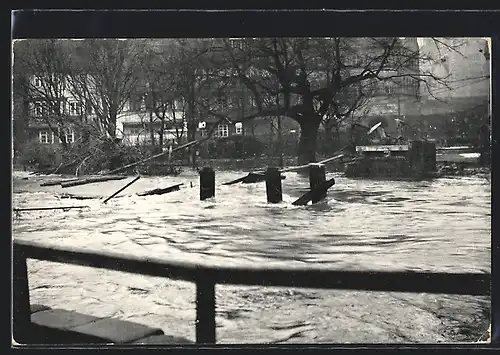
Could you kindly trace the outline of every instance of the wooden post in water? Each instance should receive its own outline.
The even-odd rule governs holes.
[[[13,324],[13,337],[16,342],[22,344],[26,344],[31,333],[31,317],[30,300],[28,283],[27,262],[26,258],[23,254],[20,247],[14,245],[13,248]]]
[[[215,196],[215,173],[213,169],[209,167],[204,167],[200,172],[200,200],[204,200]]]
[[[311,191],[317,186],[325,182],[326,180],[326,169],[324,164],[312,163],[309,165],[309,169],[310,191]],[[326,198],[327,192],[326,190],[317,193],[313,195],[311,201],[313,204],[318,202],[323,199]]]
[[[278,203],[282,201],[282,192],[281,173],[279,168],[273,167],[268,167],[265,177],[266,179],[266,188],[267,202],[272,203]]]

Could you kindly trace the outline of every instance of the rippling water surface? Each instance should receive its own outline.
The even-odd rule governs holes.
[[[237,171],[217,172],[216,199],[199,201],[198,177],[194,172],[175,177],[144,177],[104,205],[99,198],[108,196],[125,184],[125,180],[111,181],[68,188],[38,186],[46,177],[14,173],[13,204],[16,208],[46,206],[89,205],[88,209],[23,212],[13,218],[13,236],[17,239],[41,241],[48,244],[114,251],[216,265],[245,265],[257,263],[270,266],[289,265],[311,266],[342,270],[402,270],[456,272],[490,272],[490,203],[491,193],[489,180],[483,177],[444,178],[420,182],[355,180],[336,175],[336,184],[329,190],[327,202],[299,208],[290,204],[308,188],[308,180],[294,173],[287,173],[283,183],[284,203],[273,205],[266,204],[265,183],[224,186],[220,184],[243,175]],[[226,286],[217,286],[217,341],[223,343],[293,342],[298,343],[327,342],[446,342],[454,340],[452,328],[479,320],[481,310],[489,307],[489,298],[459,296]],[[195,287],[190,283],[39,261],[29,260],[31,301],[101,316],[112,316],[162,328],[165,333],[194,339],[195,305]],[[180,191],[158,196],[139,197],[135,193],[159,187],[166,187],[179,182],[184,183]],[[65,193],[96,198],[81,201],[61,197]]]

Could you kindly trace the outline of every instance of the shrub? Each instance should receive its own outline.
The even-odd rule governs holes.
[[[257,139],[247,136],[234,135],[230,137],[213,140],[208,142],[207,147],[209,158],[227,158],[240,159],[258,156],[265,152],[265,145]]]
[[[56,167],[63,161],[63,157],[62,150],[59,146],[42,144],[35,140],[30,140],[22,145],[19,150],[18,163],[25,166],[37,169]]]

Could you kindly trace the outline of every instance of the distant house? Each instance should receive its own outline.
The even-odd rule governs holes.
[[[85,126],[85,122],[89,122],[95,118],[95,113],[89,103],[82,102],[79,98],[75,98],[68,90],[62,89],[56,102],[47,102],[47,95],[43,95],[43,76],[32,75],[28,79],[34,87],[40,90],[40,96],[30,95],[30,99],[24,99],[24,103],[15,106],[22,112],[17,114],[24,115],[28,133],[28,139],[43,145],[57,145],[61,143],[61,136],[65,139],[66,143],[71,144],[77,141],[82,135],[82,131]],[[128,144],[146,143],[151,141],[151,129],[153,129],[155,138],[158,140],[162,122],[157,119],[150,123],[149,112],[146,107],[144,95],[133,94],[127,101],[122,111],[117,115],[117,127],[116,136]],[[175,112],[175,120],[172,113],[166,115],[164,122],[164,144],[167,145],[183,139],[187,136],[187,126],[183,123],[184,117],[183,112]],[[79,122],[78,126],[73,122]]]
[[[67,144],[71,144],[75,142],[79,136],[78,130],[71,120],[81,116],[84,113],[85,105],[71,95],[64,87],[64,82],[55,94],[49,95],[44,94],[44,88],[43,81],[48,79],[38,75],[32,75],[27,79],[39,95],[30,95],[29,99],[26,99],[23,106],[23,113],[27,118],[28,139],[43,144],[51,145],[60,144],[63,138]]]
[[[122,139],[123,143],[131,145],[138,144],[151,144],[152,134],[157,143],[160,139],[160,132],[163,127],[163,141],[164,147],[169,145],[181,143],[185,141],[187,137],[187,125],[182,110],[176,110],[175,112],[167,111],[164,118],[163,122],[154,115],[147,106],[147,96],[143,93],[134,93],[127,102],[123,110],[117,117],[117,137]]]
[[[366,106],[366,113],[362,123],[371,124],[378,120],[383,120],[388,133],[392,134],[397,130],[396,119],[400,118],[415,122],[424,122],[420,118],[425,116],[432,122],[431,116],[454,112],[463,104],[465,110],[481,98],[487,97],[489,90],[483,86],[490,81],[486,78],[480,83],[474,82],[467,91],[458,85],[454,90],[444,93],[449,102],[453,102],[453,109],[445,107],[442,103],[424,96],[421,85],[409,76],[404,76],[401,80],[373,81],[373,98]],[[82,135],[86,120],[90,122],[96,116],[90,105],[75,98],[64,87],[56,102],[47,103],[43,97],[34,97],[14,107],[25,115],[30,138],[41,144],[60,144],[61,137],[69,144],[76,142]],[[251,94],[240,82],[222,97],[215,98],[211,108],[228,117],[229,121],[219,121],[217,114],[204,117],[204,113],[198,110],[193,119],[197,138],[205,137],[213,129],[213,139],[222,139],[233,136],[249,136],[274,145],[278,139],[278,117],[255,118],[247,121],[243,118],[256,111],[256,105]],[[163,138],[165,146],[186,141],[188,129],[184,109],[179,109],[174,112],[168,112],[163,123],[155,117],[151,117],[145,88],[139,88],[129,98],[123,110],[118,114],[116,135],[128,144],[146,143],[151,142],[152,136],[157,142],[162,129],[164,134]],[[486,77],[489,73],[489,63],[485,53],[487,50],[482,41],[471,41],[464,47],[467,54],[463,57],[453,53],[446,54],[444,59],[448,66],[443,69],[443,65],[432,64],[437,71],[447,69],[452,73],[459,72],[463,75],[452,80],[458,82],[465,82],[472,77]],[[297,144],[300,134],[300,127],[296,121],[281,117],[281,139]],[[371,49],[361,38],[358,50],[345,60],[352,68],[353,73],[363,67],[364,54]],[[384,74],[418,74],[426,64],[414,61],[396,71],[388,67]],[[401,38],[410,51],[430,50],[432,46],[420,43],[414,38]],[[55,135],[47,121],[51,115],[66,118],[66,122],[60,120]],[[44,77],[32,74],[28,74],[33,87],[42,88]],[[231,39],[230,44],[234,49],[243,49],[246,43],[244,39]],[[209,75],[210,69],[198,68],[203,75]],[[215,93],[209,92],[204,95],[214,100]],[[80,125],[74,125],[70,121],[80,121]],[[184,107],[180,104],[174,107]]]

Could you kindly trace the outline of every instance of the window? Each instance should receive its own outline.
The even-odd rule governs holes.
[[[64,138],[65,136],[66,143],[74,143],[74,131],[70,130],[71,131],[66,132]]]
[[[69,103],[69,115],[76,116],[80,115],[82,110],[82,106],[81,103],[74,101],[70,102]]]
[[[208,68],[204,70],[203,69],[205,79],[207,80],[214,76],[215,72],[213,68]]]
[[[52,132],[46,131],[40,131],[39,134],[39,142],[43,144],[49,144],[53,142],[53,136]]]
[[[201,129],[200,131],[200,135],[203,137],[207,136],[208,133],[206,129]]]
[[[231,39],[230,41],[230,45],[233,50],[238,49],[243,49],[243,41],[240,39]]]
[[[243,134],[243,127],[241,122],[237,122],[235,125],[235,134],[239,134],[239,135]]]
[[[40,77],[36,76],[33,79],[33,85],[38,88],[42,86],[42,81]]]
[[[44,112],[44,110],[42,104],[43,103],[38,102],[34,102],[32,105],[32,112],[33,116],[38,117],[42,117]]]
[[[63,101],[62,100],[59,104],[59,110],[60,110],[59,112],[62,116],[65,112],[65,102]]]
[[[219,137],[227,137],[229,136],[229,132],[228,125],[226,124],[219,124],[217,127],[216,136]]]

